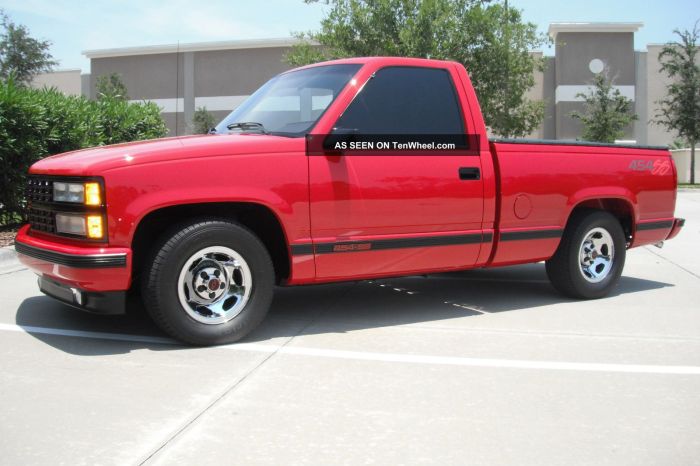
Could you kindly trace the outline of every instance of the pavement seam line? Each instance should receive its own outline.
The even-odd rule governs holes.
[[[11,274],[23,271],[28,270],[26,267],[22,267],[22,268],[12,270],[5,272],[0,272],[0,276],[8,275]]]
[[[700,279],[700,275],[699,275],[692,271],[678,264],[672,260],[664,256],[659,254],[652,250],[650,246],[645,246],[644,249],[645,249],[652,254],[662,259],[684,271],[688,273],[694,277]]]
[[[228,394],[232,392],[241,384],[259,369],[283,347],[281,346],[262,359],[261,361],[234,383],[225,389],[221,394],[208,404],[205,408],[185,422],[182,426],[178,428],[159,446],[153,450],[142,460],[137,463],[142,466],[154,459],[158,455],[164,453],[167,446],[187,430],[212,408],[221,402]]]
[[[154,459],[158,455],[164,453],[167,446],[182,434],[183,434],[211,409],[218,404],[244,382],[255,373],[268,361],[281,351],[295,338],[300,335],[330,309],[337,305],[337,303],[355,287],[357,283],[353,283],[346,292],[341,294],[336,301],[323,311],[320,312],[310,320],[294,335],[285,340],[282,344],[264,358],[254,367],[238,380],[224,391],[220,396],[215,399],[200,412],[186,422],[178,429],[161,445],[150,453],[146,458],[139,462],[139,466],[142,466]],[[254,352],[259,345],[250,345],[250,347]],[[232,347],[236,344],[231,345],[226,345]]]

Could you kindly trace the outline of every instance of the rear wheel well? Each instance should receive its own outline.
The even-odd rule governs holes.
[[[569,220],[573,217],[576,212],[583,210],[602,210],[608,212],[618,219],[622,227],[627,243],[631,242],[634,229],[634,211],[632,205],[626,200],[615,198],[603,198],[599,199],[593,199],[584,201],[576,205],[569,216]]]
[[[167,207],[148,213],[138,224],[132,241],[133,259],[133,282],[136,283],[148,257],[153,245],[163,233],[176,224],[181,224],[190,220],[195,220],[205,218],[215,218],[235,221],[251,230],[265,246],[272,259],[277,283],[284,282],[290,275],[290,261],[285,234],[279,221],[273,212],[268,208],[262,205],[253,203],[208,203],[204,204],[190,204]]]

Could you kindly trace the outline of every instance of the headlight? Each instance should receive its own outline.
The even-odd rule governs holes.
[[[85,216],[81,215],[61,214],[56,214],[56,230],[58,233],[62,233],[81,236],[86,236],[86,221]]]
[[[109,237],[106,195],[104,180],[100,177],[92,176],[86,177],[45,175],[29,174],[26,194],[28,211],[27,215],[31,230],[40,234],[56,235],[69,237],[73,239],[100,242],[106,242]]]
[[[90,215],[56,213],[56,229],[57,233],[67,234],[85,237],[92,239],[102,239],[104,235],[103,220],[103,215]]]
[[[101,206],[102,200],[100,184],[95,182],[77,183],[53,182],[53,200],[56,202],[78,203],[93,206]]]

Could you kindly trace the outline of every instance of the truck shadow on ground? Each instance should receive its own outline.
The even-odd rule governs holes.
[[[574,303],[584,312],[590,306],[614,306],[615,297],[629,293],[637,293],[672,286],[668,283],[623,276],[610,297],[592,301],[575,301],[559,295],[548,282],[543,264],[530,264],[522,266],[346,283],[284,288],[278,288],[269,314],[261,326],[242,341],[250,343],[264,343],[274,339],[316,334],[341,333],[365,329],[437,322],[468,318],[487,318],[490,314],[514,311],[522,312],[562,303]],[[127,353],[138,348],[157,351],[189,348],[168,340],[137,304],[132,305],[126,316],[100,316],[77,311],[44,295],[25,299],[16,312],[16,323],[36,338],[64,352],[79,355],[98,355]],[[31,327],[65,330],[74,335],[47,334]],[[81,332],[96,332],[94,339]],[[127,341],[133,336],[143,341]]]

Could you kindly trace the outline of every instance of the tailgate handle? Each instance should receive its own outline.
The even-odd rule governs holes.
[[[480,180],[480,169],[477,167],[459,167],[459,178],[462,180]]]

